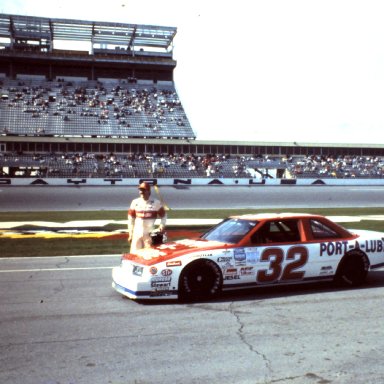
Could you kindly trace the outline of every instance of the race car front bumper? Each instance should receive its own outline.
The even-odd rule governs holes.
[[[179,296],[177,290],[162,289],[159,285],[155,285],[146,279],[140,276],[135,276],[130,269],[122,266],[119,266],[112,269],[112,288],[124,296],[134,300],[157,299],[175,299]]]

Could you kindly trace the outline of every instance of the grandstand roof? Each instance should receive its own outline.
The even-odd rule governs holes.
[[[157,49],[172,50],[172,44],[177,31],[175,27],[144,25],[108,22],[50,18],[16,15],[4,14],[0,14],[0,38],[4,38],[9,39],[11,44],[15,41],[21,41],[25,40],[32,41],[43,42],[52,48],[54,40],[89,42],[93,48],[94,44],[119,46],[120,45],[132,50],[136,47],[140,47]]]
[[[103,138],[103,143],[121,143],[148,144],[169,144],[182,145],[182,144],[198,146],[226,146],[235,148],[236,147],[253,147],[282,148],[289,147],[299,149],[319,148],[330,149],[376,149],[380,150],[384,149],[384,144],[330,143],[300,143],[300,145],[290,142],[274,142],[252,141],[232,141],[196,140],[172,138],[171,139],[161,138]],[[48,137],[42,136],[38,137],[34,136],[8,136],[0,135],[0,142],[32,142],[37,141],[42,143],[47,142],[95,143],[93,142],[100,143],[100,138],[95,138],[85,137],[80,139],[77,137]]]

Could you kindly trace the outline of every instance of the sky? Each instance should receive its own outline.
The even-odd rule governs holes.
[[[384,144],[384,24],[382,20],[384,5],[382,0],[128,0],[89,1],[83,0],[0,0],[0,13],[47,17],[169,26],[178,28],[174,43],[174,59],[178,61],[174,76],[176,89],[198,140],[283,142],[294,143],[325,143]]]

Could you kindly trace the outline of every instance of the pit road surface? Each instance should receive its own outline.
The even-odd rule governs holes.
[[[371,272],[367,284],[359,289],[339,290],[328,284],[262,289],[224,295],[215,301],[183,304],[169,302],[156,304],[138,303],[123,298],[111,289],[111,267],[119,263],[119,256],[108,256],[0,259],[0,350],[1,354],[0,379],[1,384],[105,384],[190,383],[309,384],[332,383],[375,384],[384,382],[384,367],[382,360],[384,345],[382,322],[384,315],[384,271]]]
[[[219,300],[187,304],[171,303],[143,304],[124,299],[111,288],[111,268],[119,263],[120,255],[104,256],[0,259],[0,384],[155,384],[168,383],[305,384],[380,384],[384,382],[384,339],[381,325],[384,313],[384,271],[371,272],[367,284],[355,290],[338,290],[328,284],[262,289],[222,296]],[[231,208],[384,206],[384,187],[221,187],[213,186],[188,188],[161,187],[160,191],[171,208]],[[0,191],[0,211],[127,209],[128,202],[138,194],[136,188],[94,187],[3,187]]]

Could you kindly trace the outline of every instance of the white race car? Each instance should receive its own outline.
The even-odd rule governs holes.
[[[169,299],[196,300],[213,298],[222,291],[254,287],[311,282],[329,280],[349,286],[357,286],[364,282],[369,270],[376,269],[384,266],[384,233],[364,230],[348,230],[320,215],[288,213],[272,213],[268,214],[253,214],[229,217],[195,240],[187,239],[168,243],[140,250],[135,254],[123,254],[120,266],[112,268],[113,289],[132,299]]]

